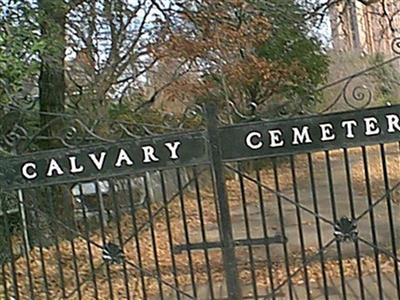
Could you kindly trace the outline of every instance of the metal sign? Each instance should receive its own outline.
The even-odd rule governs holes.
[[[318,150],[325,150],[395,141],[400,141],[400,105],[371,109],[359,111],[345,112],[325,115],[275,121],[228,126],[220,129],[220,138],[222,142],[221,150],[224,161],[274,156],[310,152]]]
[[[93,146],[68,150],[59,150],[47,151],[0,161],[0,187],[10,189],[69,182],[74,182],[134,173],[150,170],[210,163],[208,133],[199,131],[179,134],[167,135],[136,140],[122,141],[118,143]],[[350,112],[275,121],[266,121],[221,127],[215,129],[219,137],[221,156],[222,161],[234,161],[264,157],[300,153],[394,141],[400,141],[400,105],[388,107],[369,109],[361,111]]]
[[[114,144],[99,145],[69,150],[52,150],[0,161],[0,185],[7,190],[12,182],[12,188],[30,187],[51,184],[82,181],[105,177],[136,173],[154,169],[161,169],[169,167],[175,167],[202,163],[207,161],[206,143],[202,132],[194,132],[182,134],[166,135],[144,139],[124,141]]]

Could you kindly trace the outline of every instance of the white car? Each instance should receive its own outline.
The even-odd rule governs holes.
[[[78,210],[82,210],[82,206],[87,213],[98,212],[100,205],[97,192],[96,182],[92,181],[91,182],[77,183],[71,189],[72,194],[76,202],[75,204]],[[134,206],[140,206],[144,204],[146,200],[146,196],[144,184],[144,177],[140,176],[140,177],[129,178]],[[114,189],[118,203],[123,208],[127,208],[130,206],[129,195],[129,188],[127,180],[113,180],[114,185]],[[98,188],[104,201],[104,208],[108,211],[113,210],[112,196],[111,195],[112,191],[110,185],[110,181],[106,180],[97,181]]]

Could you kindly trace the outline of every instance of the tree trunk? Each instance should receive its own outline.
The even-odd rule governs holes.
[[[56,139],[51,138],[59,135],[59,131],[62,127],[62,119],[55,114],[64,113],[65,101],[65,85],[64,64],[65,50],[66,46],[65,39],[65,29],[66,9],[63,0],[39,0],[38,4],[41,14],[40,22],[43,40],[46,42],[46,47],[41,53],[41,66],[39,82],[40,112],[40,123],[43,135],[50,139],[44,142],[39,146],[44,149],[56,148],[60,146]]]
[[[41,63],[41,67],[39,80],[40,116],[41,135],[47,138],[40,143],[41,149],[52,149],[62,147],[60,140],[56,138],[61,135],[64,126],[63,118],[59,116],[65,111],[65,81],[64,64],[66,43],[65,40],[65,26],[67,10],[63,0],[39,0],[40,22],[42,37],[46,44],[45,49],[40,53]],[[74,229],[75,225],[74,218],[74,212],[72,206],[72,197],[69,196],[70,192],[61,186],[53,186],[50,193],[42,195],[45,205],[51,206],[50,214],[55,214],[63,224],[50,220],[51,227],[53,231],[53,235],[57,233],[64,236],[72,233],[66,227]]]

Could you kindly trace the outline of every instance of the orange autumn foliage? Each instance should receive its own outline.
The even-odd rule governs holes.
[[[279,88],[279,83],[284,81],[288,73],[293,71],[285,65],[280,65],[256,54],[256,49],[267,42],[270,37],[271,23],[259,8],[250,1],[242,0],[217,1],[213,0],[205,1],[187,1],[174,11],[171,18],[172,25],[166,26],[163,22],[156,42],[149,48],[151,55],[159,59],[160,74],[155,73],[156,81],[165,76],[160,72],[169,73],[169,84],[163,90],[161,98],[166,104],[177,99],[187,105],[188,99],[207,97],[220,91],[223,85],[225,97],[237,102],[243,102],[243,90],[257,84],[266,93],[271,94]]]

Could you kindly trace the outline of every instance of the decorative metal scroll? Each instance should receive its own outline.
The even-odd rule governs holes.
[[[358,233],[357,225],[356,221],[350,219],[346,217],[342,217],[341,219],[337,221],[334,227],[334,236],[335,236],[337,240],[344,242],[349,241],[353,241],[357,239]]]
[[[337,110],[336,107],[340,103],[344,104],[342,110],[355,110],[367,108],[372,104],[374,96],[374,91],[372,87],[367,84],[365,79],[370,76],[376,71],[386,66],[400,61],[400,36],[392,40],[391,49],[394,54],[391,58],[355,73],[315,89],[315,93],[319,93],[334,87],[340,87],[338,94],[324,107],[317,110],[319,111],[313,111],[304,106],[297,108],[299,109],[291,114],[282,111],[282,117],[291,117],[295,115],[314,114],[322,114]],[[246,105],[239,105],[233,101],[227,101],[227,111],[237,119],[242,121],[263,120],[270,119],[259,103],[251,102]],[[231,122],[226,115],[220,120],[227,124]]]
[[[188,107],[179,117],[170,113],[163,113],[157,123],[139,123],[107,119],[84,120],[86,119],[75,115],[63,114],[56,115],[54,119],[44,127],[27,126],[27,120],[23,117],[35,115],[39,119],[40,112],[33,110],[34,105],[29,107],[25,106],[7,106],[8,112],[1,118],[4,120],[1,128],[0,149],[1,155],[20,154],[29,151],[36,151],[35,145],[41,141],[52,140],[62,147],[72,148],[86,144],[103,142],[110,143],[127,138],[136,138],[180,131],[190,128],[199,127],[203,121],[202,112],[202,107],[198,105]],[[60,121],[63,127],[50,137],[44,134],[45,130]]]

